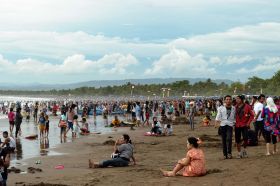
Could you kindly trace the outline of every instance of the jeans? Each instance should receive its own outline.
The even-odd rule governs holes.
[[[232,150],[232,139],[233,127],[227,125],[225,126],[221,126],[221,134],[222,140],[223,152],[224,156],[228,157],[228,154],[231,154]]]
[[[189,118],[190,125],[192,130],[194,130],[194,118],[195,117],[191,116]]]
[[[100,167],[106,167],[110,166],[115,167],[123,167],[128,166],[129,162],[128,160],[124,160],[123,158],[119,157],[117,158],[115,158],[110,160],[106,160],[102,162],[101,161]]]

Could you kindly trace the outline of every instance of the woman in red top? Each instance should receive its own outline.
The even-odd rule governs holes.
[[[10,127],[10,133],[12,134],[15,122],[15,113],[13,112],[13,108],[10,108],[10,113],[9,111],[8,116]]]

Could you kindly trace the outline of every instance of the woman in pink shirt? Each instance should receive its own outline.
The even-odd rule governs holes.
[[[198,148],[198,145],[199,139],[193,137],[189,137],[191,138],[188,138],[187,147],[188,153],[187,151],[186,157],[178,161],[178,162],[173,171],[165,171],[161,170],[164,176],[171,177],[171,176],[175,176],[182,170],[181,176],[182,175],[187,177],[202,176],[206,174],[205,163],[205,159],[204,154],[202,150]]]
[[[10,108],[10,113],[9,111],[8,116],[10,127],[10,133],[12,134],[15,122],[15,113],[13,112],[13,108]]]

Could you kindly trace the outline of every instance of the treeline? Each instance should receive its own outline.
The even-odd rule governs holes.
[[[129,96],[134,95],[141,96],[163,96],[163,93],[167,98],[168,94],[170,97],[186,95],[209,96],[219,96],[227,94],[258,94],[262,93],[272,95],[280,95],[280,70],[268,79],[264,79],[254,76],[248,79],[248,80],[245,84],[240,82],[235,82],[230,85],[223,82],[218,84],[209,79],[203,82],[199,82],[192,84],[187,80],[174,82],[175,83],[161,84],[154,84],[148,85],[132,84],[128,82],[127,84],[119,86],[110,86],[97,88],[93,87],[82,87],[74,89],[41,91],[0,90],[0,94],[5,95],[63,95],[96,96],[105,96],[114,95]]]

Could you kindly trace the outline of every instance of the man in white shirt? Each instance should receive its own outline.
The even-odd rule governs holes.
[[[217,111],[216,122],[215,126],[217,126],[219,123],[220,128],[220,131],[222,139],[223,151],[224,159],[231,159],[232,157],[232,139],[233,127],[235,123],[235,117],[236,113],[235,108],[236,107],[232,106],[232,97],[229,95],[228,95],[224,97],[224,102],[225,104],[220,106]]]
[[[255,131],[258,137],[258,140],[262,134],[264,138],[265,139],[263,131],[264,131],[264,125],[262,116],[262,112],[264,105],[265,99],[265,95],[261,94],[258,98],[258,100],[254,105],[254,111],[255,115],[254,120],[253,119]]]

